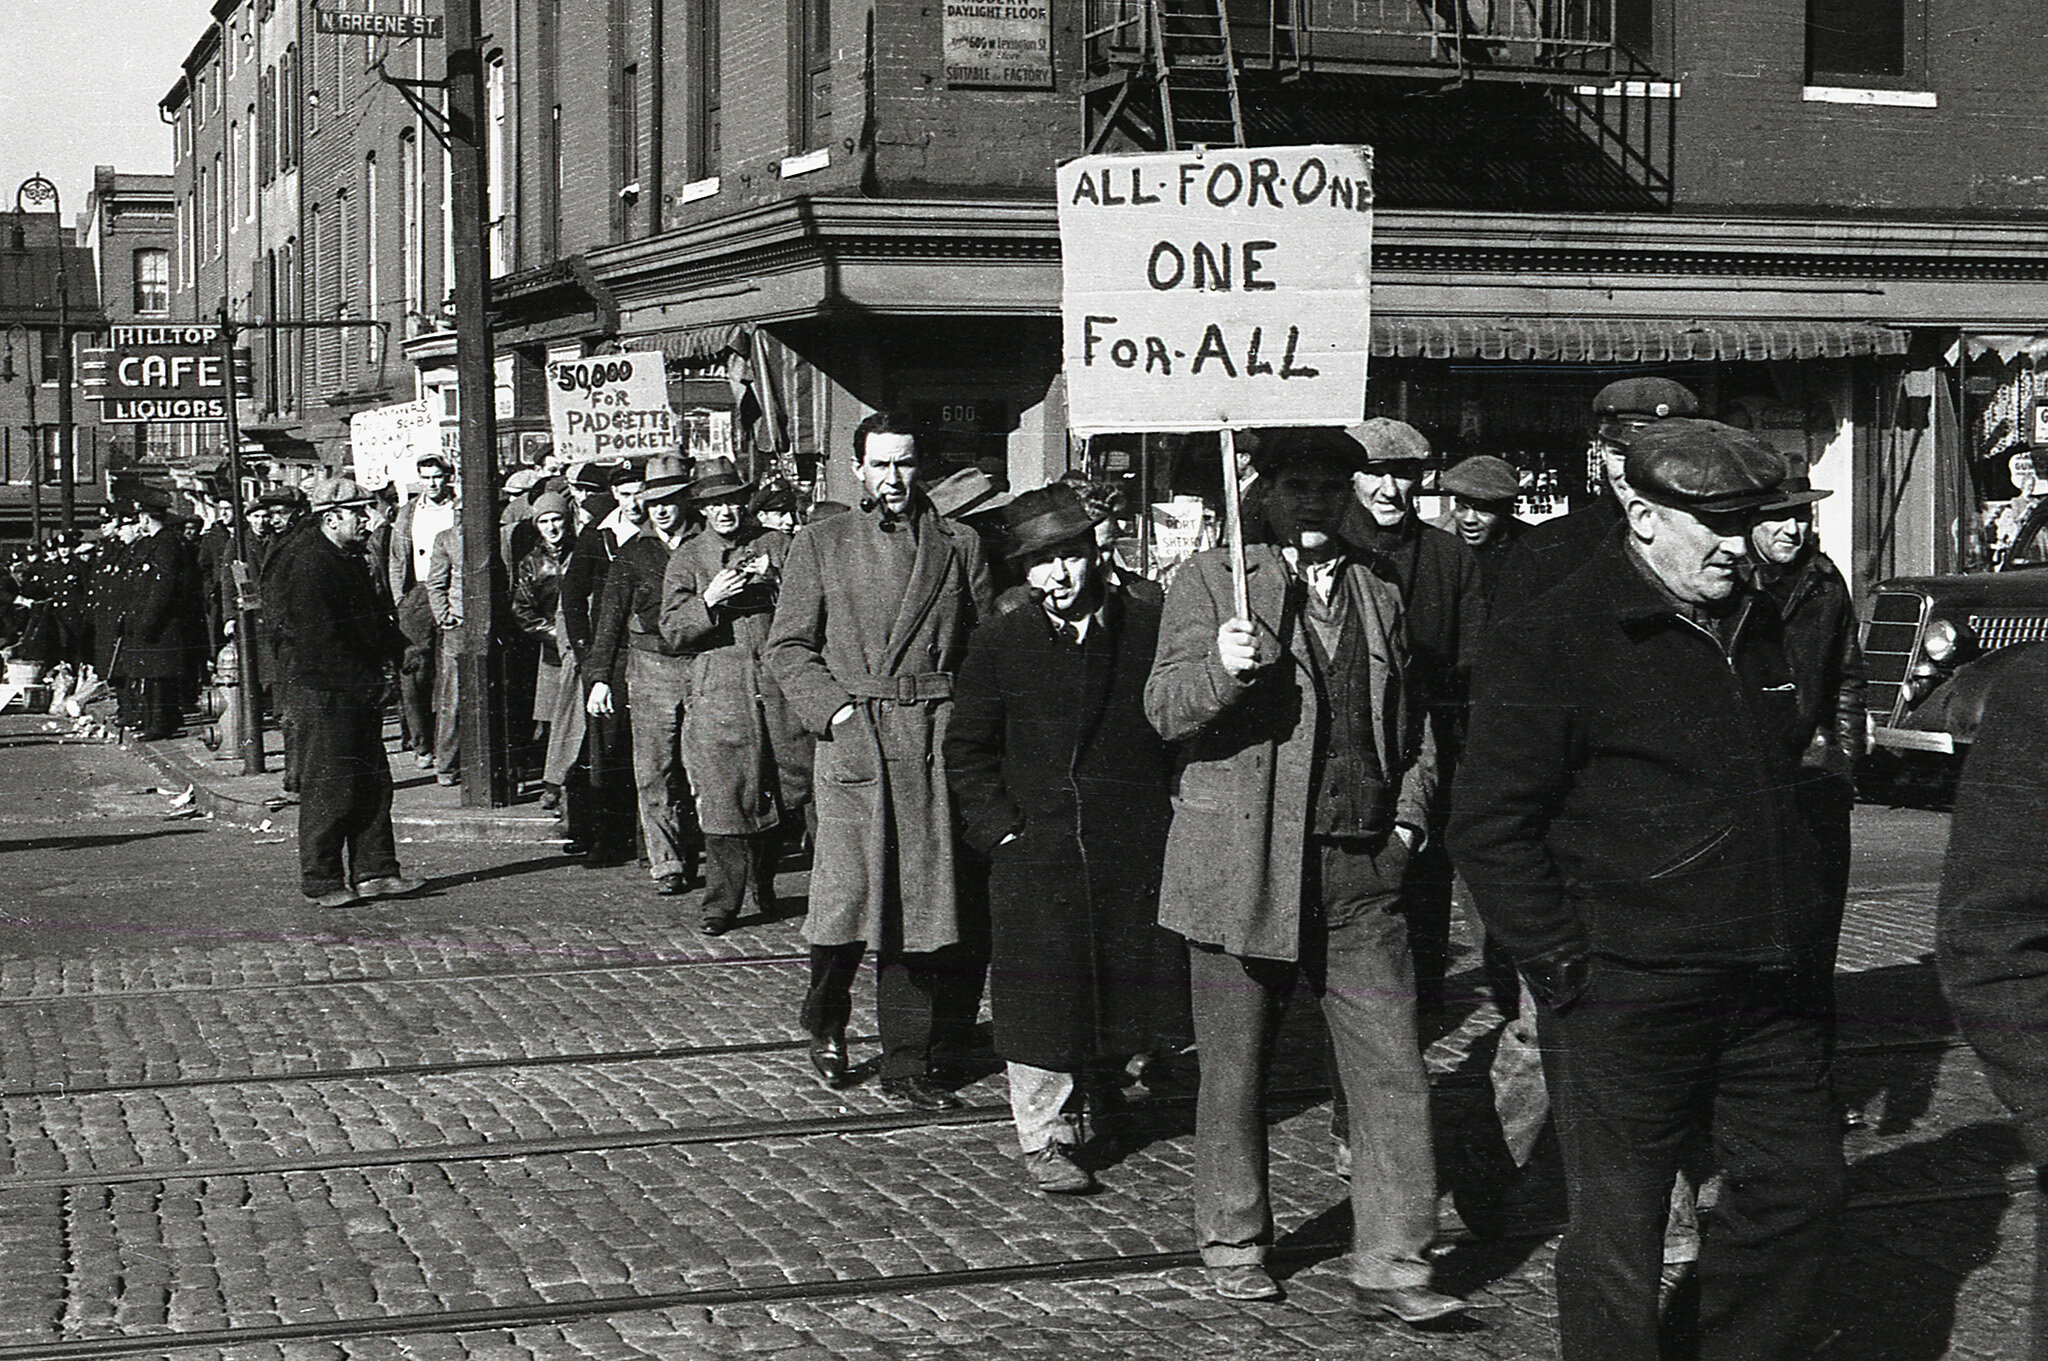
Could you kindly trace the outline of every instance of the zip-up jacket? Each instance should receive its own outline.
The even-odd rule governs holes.
[[[1800,758],[1808,736],[1777,610],[1746,587],[1720,631],[1683,616],[1616,537],[1534,608],[1496,625],[1477,671],[1467,750],[1454,792],[1448,844],[1487,928],[1542,991],[1586,956],[1606,956],[1643,967],[1692,969],[1747,965],[1794,967],[1811,960],[1828,928],[1812,876],[1815,851],[1794,797]]]

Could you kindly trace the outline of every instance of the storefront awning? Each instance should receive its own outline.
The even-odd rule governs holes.
[[[1911,335],[1906,330],[1867,322],[1544,318],[1527,319],[1431,318],[1380,315],[1373,318],[1372,356],[1380,358],[1466,359],[1608,364],[1814,359],[1906,354]]]

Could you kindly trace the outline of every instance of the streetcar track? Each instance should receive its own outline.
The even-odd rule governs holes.
[[[270,1085],[410,1076],[448,1076],[462,1073],[535,1067],[586,1066],[697,1059],[792,1051],[806,1047],[807,1040],[772,1040],[696,1046],[657,1046],[632,1049],[539,1055],[507,1055],[488,1058],[380,1064],[234,1075],[226,1074],[85,1084],[68,1084],[0,1091],[0,1100],[43,1100],[195,1089],[221,1086]],[[1914,1052],[1945,1052],[1962,1047],[1962,1040],[1953,1037],[1839,1045],[1836,1059]],[[1485,1072],[1431,1073],[1432,1086],[1466,1086],[1490,1080]],[[878,1036],[852,1036],[849,1045],[877,1042]]]
[[[258,983],[185,985],[151,989],[54,993],[35,996],[0,997],[0,1009],[40,1007],[56,1004],[116,1005],[137,1000],[274,991],[296,991],[335,987],[359,987],[383,984],[460,984],[502,980],[521,980],[581,975],[657,971],[680,968],[801,963],[809,961],[806,953],[738,956],[685,956],[642,963],[581,965],[547,969],[483,969],[467,972],[371,975]]]
[[[181,1332],[169,1331],[0,1345],[0,1361],[83,1361],[203,1349],[219,1352],[232,1347],[314,1341],[339,1342],[371,1338],[505,1331],[628,1314],[871,1297],[1033,1282],[1076,1281],[1160,1273],[1202,1265],[1198,1251],[1179,1250],[814,1281],[667,1291],[624,1292],[589,1298],[454,1310],[430,1310],[289,1323],[243,1325]],[[2037,1192],[2036,1178],[2027,1175],[1942,1189],[1852,1196],[1843,1207],[1844,1213],[2017,1197]],[[1270,1259],[1280,1264],[1313,1263],[1343,1251],[1346,1242],[1333,1237],[1284,1243],[1273,1248]],[[1473,1308],[1498,1307],[1482,1299]]]

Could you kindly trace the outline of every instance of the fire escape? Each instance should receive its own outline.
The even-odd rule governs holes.
[[[1084,108],[1087,151],[1169,150],[1318,141],[1364,141],[1379,150],[1387,201],[1399,201],[1405,182],[1420,202],[1452,193],[1441,181],[1465,168],[1471,204],[1546,195],[1606,206],[1668,207],[1673,199],[1674,102],[1653,86],[1660,74],[1616,38],[1614,0],[1088,0]]]

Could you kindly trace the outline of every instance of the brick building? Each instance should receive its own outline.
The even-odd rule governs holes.
[[[0,212],[0,357],[0,541],[17,541],[59,527],[63,476],[59,425],[60,319],[68,324],[74,359],[104,323],[93,251],[74,223],[62,222],[55,212],[13,211]],[[74,401],[72,494],[78,526],[97,524],[105,507],[104,474],[107,431],[100,428],[94,403]]]
[[[844,500],[850,430],[873,407],[908,405],[937,428],[946,453],[1033,485],[1083,457],[1065,435],[1053,167],[1084,150],[1330,141],[1370,143],[1376,154],[1374,371],[1367,406],[1413,419],[1449,454],[1504,452],[1566,496],[1581,491],[1587,399],[1615,375],[1666,372],[1698,388],[1713,411],[1763,428],[1842,494],[1820,504],[1824,538],[1860,579],[1969,562],[1982,506],[2018,491],[2003,477],[2048,309],[2048,183],[2033,165],[2048,119],[2036,76],[2048,25],[2026,0],[1977,0],[1963,17],[1942,0],[1729,0],[1709,7],[1641,0],[1578,7],[1374,1],[1293,9],[1220,0],[1070,0],[1004,8],[1024,63],[994,69],[970,56],[976,7],[895,0],[485,0],[490,247],[503,459],[531,457],[542,437],[541,365],[609,347],[659,348],[678,361],[675,399],[709,439],[736,406],[743,436]],[[246,113],[226,65],[251,22],[257,63],[297,96],[256,105],[302,151],[295,240],[282,209],[259,228],[261,255],[279,254],[280,305],[391,320],[409,375],[340,339],[312,340],[297,390],[283,367],[270,410],[334,462],[352,409],[444,390],[453,351],[444,323],[446,174],[430,118],[376,75],[437,75],[439,44],[313,38],[307,4],[223,0],[165,108],[180,125],[181,218],[197,236],[180,303],[253,296],[239,275],[208,274],[236,239],[232,222],[203,249],[236,135],[208,89]],[[1163,441],[1161,495],[1181,464],[1200,470],[1199,442]],[[1108,439],[1091,456],[1114,472],[1135,461]]]
[[[79,231],[84,245],[91,253],[106,325],[167,320],[170,315],[174,203],[173,179],[170,175],[122,173],[110,166],[98,166]],[[107,430],[106,461],[110,475],[132,466],[162,466],[178,456],[177,426],[138,424],[114,426]]]

